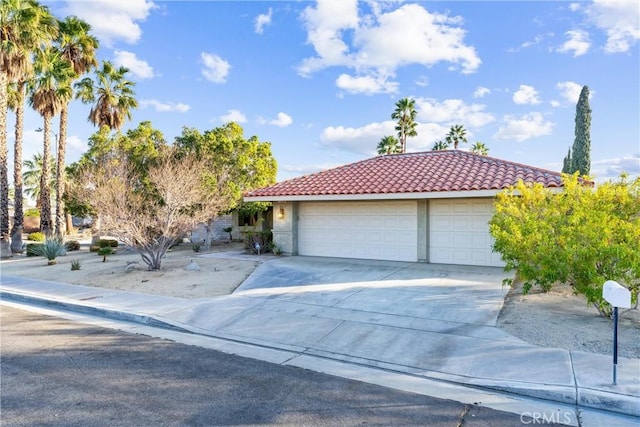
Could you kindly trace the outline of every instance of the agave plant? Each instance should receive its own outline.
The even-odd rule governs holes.
[[[64,241],[60,238],[55,237],[46,239],[44,243],[33,249],[36,250],[38,255],[46,257],[48,261],[48,265],[52,265],[56,264],[56,257],[65,253]]]

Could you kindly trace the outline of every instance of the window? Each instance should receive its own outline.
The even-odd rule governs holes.
[[[239,213],[238,216],[238,226],[254,226],[257,224],[258,220],[258,212],[251,214],[245,214]]]

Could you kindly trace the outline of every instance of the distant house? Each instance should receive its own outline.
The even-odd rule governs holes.
[[[561,188],[562,184],[560,173],[458,150],[446,150],[379,156],[328,170],[284,181],[246,194],[244,201],[273,201],[273,242],[285,253],[293,255],[320,256],[486,266],[504,266],[501,256],[493,251],[488,222],[492,218],[494,198],[498,192],[522,180],[529,183],[538,182],[549,188]]]

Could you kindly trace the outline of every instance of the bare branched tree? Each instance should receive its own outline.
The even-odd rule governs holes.
[[[169,248],[182,238],[198,224],[206,221],[225,206],[226,200],[224,196],[211,193],[211,187],[205,186],[208,172],[204,164],[191,156],[176,158],[174,151],[168,150],[162,154],[154,165],[150,166],[147,176],[143,179],[126,157],[114,158],[100,167],[85,171],[83,175],[84,188],[75,188],[76,197],[87,202],[100,215],[103,230],[136,250],[151,270],[161,269],[161,260]]]

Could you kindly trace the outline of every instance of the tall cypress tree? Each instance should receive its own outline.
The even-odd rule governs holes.
[[[563,160],[563,164],[562,173],[572,174],[574,171],[572,170],[573,168],[571,152],[571,148],[569,148],[568,153]]]
[[[591,162],[590,157],[590,136],[591,110],[589,104],[589,90],[586,85],[582,88],[576,108],[575,125],[575,137],[572,149],[571,161],[572,167],[571,173],[578,171],[580,175],[589,175]]]

